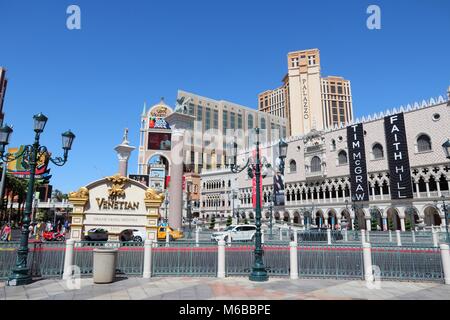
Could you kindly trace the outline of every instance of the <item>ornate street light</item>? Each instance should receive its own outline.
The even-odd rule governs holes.
[[[354,219],[358,219],[357,213],[358,215],[358,210],[363,208],[363,205],[360,205],[356,203],[356,196],[354,195],[353,194],[351,198],[352,200],[351,207],[354,215]],[[358,232],[355,232],[355,240],[358,240]],[[348,211],[348,200],[345,200],[346,208]],[[354,229],[353,227],[352,225],[352,229]],[[357,220],[356,220],[356,221],[360,222]],[[358,226],[360,229],[359,225]],[[351,221],[350,222],[351,224]]]
[[[442,202],[441,209],[443,210],[444,214],[445,223],[446,231],[446,242],[450,243],[450,239],[449,235],[448,226],[449,221],[448,216],[448,208],[445,201],[445,197],[443,194],[441,197]]]
[[[16,266],[12,269],[12,273],[8,279],[7,284],[11,286],[16,286],[29,284],[32,280],[27,264],[28,252],[28,242],[30,219],[32,211],[36,167],[38,159],[49,154],[47,147],[40,145],[40,134],[44,131],[48,118],[41,113],[33,116],[34,122],[35,140],[32,145],[26,145],[21,153],[15,154],[5,153],[5,148],[9,143],[10,136],[13,131],[11,126],[4,126],[0,128],[0,157],[3,161],[8,162],[14,161],[23,156],[28,165],[30,172],[27,191],[26,204],[22,219],[22,226],[20,244],[17,254]],[[58,166],[62,166],[67,162],[69,149],[71,150],[75,136],[70,130],[62,134],[62,147],[64,151],[63,157],[49,158],[52,163]]]
[[[188,239],[190,239],[192,238],[191,231],[192,213],[191,200],[191,195],[192,183],[190,180],[187,184],[187,215],[189,226]]]
[[[450,159],[450,139],[446,139],[448,140],[442,144],[442,146],[444,150],[445,155],[447,159]]]
[[[255,208],[256,222],[255,244],[254,259],[254,263],[252,267],[252,271],[249,277],[250,281],[256,281],[260,282],[268,280],[268,274],[263,262],[263,251],[261,241],[261,207],[260,180],[262,175],[261,170],[263,166],[270,167],[270,164],[262,164],[260,153],[259,128],[255,128],[256,135],[257,139],[256,144],[256,159],[248,158],[246,164],[240,167],[237,163],[237,143],[234,141],[229,163],[230,163],[231,172],[235,173],[239,173],[246,169],[249,177],[256,179],[256,204]]]

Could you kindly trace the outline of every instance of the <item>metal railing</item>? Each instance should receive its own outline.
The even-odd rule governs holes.
[[[299,275],[301,277],[324,278],[347,279],[362,279],[364,275],[363,264],[363,254],[361,246],[341,245],[334,245],[330,246],[326,245],[302,245],[297,246],[298,253],[297,256],[298,261]]]
[[[439,249],[430,247],[426,248],[422,247],[403,247],[395,248],[386,246],[384,247],[372,247],[372,265],[379,268],[381,279],[417,281],[442,281],[443,275],[442,262]]]
[[[29,250],[27,263],[30,270],[31,275],[36,278],[43,277],[57,277],[62,276],[63,272],[65,252],[65,243],[61,242],[33,242],[29,244]],[[16,263],[17,255],[17,251],[20,246],[20,242],[0,242],[0,279],[7,279]]]
[[[248,276],[250,273],[252,268],[255,248],[254,244],[250,242],[233,242],[225,247],[225,269],[226,275],[243,276]],[[265,242],[263,245],[264,254],[263,258],[264,264],[270,276],[285,276],[289,275],[290,262],[289,247],[286,242],[272,241],[270,242]]]
[[[186,242],[172,242],[168,244],[161,242],[157,243],[155,247],[152,248],[152,276],[217,276],[217,257],[218,251],[217,244],[212,242],[201,242],[197,243],[184,241]]]

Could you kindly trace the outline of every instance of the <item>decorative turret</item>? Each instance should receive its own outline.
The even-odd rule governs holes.
[[[115,147],[115,149],[114,149],[117,153],[119,161],[119,174],[122,176],[127,177],[127,174],[128,162],[131,152],[136,148],[134,147],[129,145],[128,136],[128,129],[125,129],[123,137],[123,140],[121,144]]]

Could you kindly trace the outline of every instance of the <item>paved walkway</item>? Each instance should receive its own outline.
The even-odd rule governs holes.
[[[245,278],[232,278],[220,279],[214,278],[161,277],[148,280],[140,278],[123,278],[111,284],[93,284],[92,278],[82,278],[79,289],[68,289],[66,281],[59,279],[47,279],[37,281],[27,286],[15,287],[5,286],[5,282],[0,282],[0,300],[21,300],[25,299],[34,300],[108,300],[112,299],[125,300],[206,300],[211,299],[240,300],[247,299],[276,300],[280,299],[309,300],[320,300],[335,299],[344,300],[355,299],[359,300],[410,299],[416,300],[431,299],[450,299],[450,286],[436,283],[393,282],[383,281],[380,289],[368,289],[364,281],[353,281],[321,279],[307,279],[295,280],[271,278],[268,282],[262,283],[251,282]]]

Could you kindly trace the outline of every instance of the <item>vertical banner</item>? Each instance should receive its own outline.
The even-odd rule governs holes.
[[[368,201],[369,197],[367,171],[367,167],[365,153],[364,135],[363,124],[358,124],[347,127],[347,139],[349,155],[350,178],[351,184],[351,192],[352,196],[355,196],[357,201]]]
[[[257,204],[256,197],[256,177],[255,170],[252,170],[253,174],[252,183],[252,199],[253,209],[256,209],[256,202]],[[260,201],[260,206],[262,209],[263,205],[263,184],[262,173],[260,176]],[[253,157],[255,163],[256,161],[256,150],[253,150]]]
[[[404,114],[401,113],[390,116],[384,117],[384,124],[387,149],[387,153],[390,175],[390,181],[391,199],[398,199],[413,198],[413,187],[411,177],[410,165],[408,153],[406,133],[404,119]]]
[[[277,172],[274,176],[274,193],[275,197],[274,202],[274,206],[284,206],[285,204],[285,195],[284,180],[284,176],[279,172]]]

